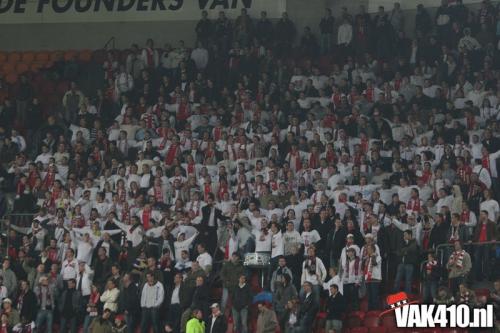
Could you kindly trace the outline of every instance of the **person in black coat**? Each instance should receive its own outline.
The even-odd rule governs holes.
[[[304,296],[301,299],[301,305],[299,309],[298,322],[302,332],[308,331],[312,326],[319,308],[318,300],[314,294],[312,288],[312,284],[306,281],[303,285]]]
[[[337,266],[340,256],[342,249],[345,245],[345,241],[347,234],[347,230],[342,224],[342,220],[337,217],[334,223],[334,227],[328,234],[326,243],[327,247],[327,251],[330,255],[330,266]]]
[[[25,280],[21,280],[20,285],[19,292],[16,300],[18,309],[20,308],[20,317],[26,319],[28,323],[32,321],[36,318],[37,310],[37,302],[36,297],[34,293],[29,286],[29,282]]]
[[[205,332],[208,333],[226,333],[227,329],[227,321],[223,314],[221,313],[220,308],[218,303],[215,303],[211,305],[211,315],[206,323],[205,328]]]
[[[213,254],[216,248],[217,244],[217,229],[219,224],[226,219],[222,214],[222,211],[216,207],[215,202],[215,197],[213,193],[209,193],[207,200],[207,205],[202,208],[202,219],[200,225],[200,231],[202,239],[201,241],[207,243],[207,249],[209,253]]]
[[[439,213],[438,212],[435,219],[435,223],[431,230],[430,235],[429,248],[434,248],[441,244],[443,244],[447,242],[447,238],[446,240],[448,229],[449,231],[450,224],[444,220],[444,218],[443,214]]]
[[[127,325],[127,333],[134,333],[140,316],[140,300],[139,291],[137,286],[134,282],[131,275],[127,273],[123,276],[122,280],[123,284],[123,288],[120,292],[118,301],[119,311],[120,313],[124,313]]]
[[[205,278],[199,275],[196,279],[196,286],[193,293],[190,309],[201,309],[204,314],[208,314],[209,291],[209,289],[205,282]]]
[[[238,287],[234,289],[232,297],[232,314],[234,325],[235,331],[240,332],[247,332],[248,309],[252,302],[253,297],[252,292],[248,283],[245,275],[240,275],[239,280]]]
[[[342,317],[346,310],[346,305],[347,303],[343,295],[339,291],[339,286],[333,283],[330,287],[330,295],[327,301],[327,314],[325,330],[329,333],[332,329],[336,332],[342,331]]]
[[[78,318],[82,311],[82,299],[81,294],[76,288],[76,279],[69,279],[67,283],[67,288],[61,294],[58,301],[58,309],[60,313],[60,332],[67,332],[67,327],[69,324],[71,333],[76,333],[78,325]]]

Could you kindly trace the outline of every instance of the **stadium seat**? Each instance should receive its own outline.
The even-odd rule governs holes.
[[[477,297],[480,296],[486,296],[488,297],[490,293],[490,290],[486,288],[477,288],[479,289],[474,289],[474,291]]]
[[[360,302],[360,310],[364,312],[368,312],[368,302],[367,298],[363,298]]]
[[[382,311],[376,310],[371,310],[366,313],[366,317],[370,316],[373,317],[379,317]]]
[[[78,57],[79,61],[84,62],[90,62],[92,59],[92,51],[88,50],[82,50],[81,52],[80,50]]]
[[[73,50],[68,51],[64,52],[64,60],[67,61],[73,60],[76,56],[77,58],[77,52]]]
[[[49,53],[47,52],[37,52],[35,56],[35,61],[42,63],[45,63],[49,61]]]
[[[6,75],[5,80],[6,82],[10,84],[14,84],[16,83],[18,79],[18,75],[15,73],[10,73]]]
[[[382,326],[386,327],[387,328],[395,328],[396,326],[396,320],[394,315],[386,315],[384,316],[383,316],[381,320],[382,320]]]
[[[362,321],[360,317],[356,316],[351,316],[347,318],[347,327],[350,328],[358,327],[362,325]]]
[[[380,320],[378,316],[366,316],[363,321],[364,326],[367,327],[375,327],[379,326],[380,322]]]
[[[32,63],[35,59],[35,53],[33,52],[27,51],[29,52],[25,52],[22,54],[21,61],[27,64],[28,64]]]
[[[486,304],[488,300],[488,296],[484,295],[478,295],[477,298],[477,303],[482,304],[480,305],[484,305]]]
[[[361,321],[362,320],[365,318],[366,313],[362,311],[352,311],[348,313],[347,317],[350,317],[352,316],[359,317]]]
[[[30,71],[35,72],[39,71],[43,66],[42,65],[42,64],[35,62],[36,63],[31,63],[30,66]]]
[[[369,333],[386,333],[387,331],[387,329],[386,328],[382,326],[377,326],[379,327],[370,327],[369,329]]]
[[[17,52],[12,52],[8,54],[8,62],[12,63],[16,63],[20,61],[21,61],[21,54]]]
[[[15,65],[13,63],[7,62],[2,65],[2,73],[6,74],[14,73],[15,71]]]
[[[19,62],[21,63],[17,63],[16,68],[16,73],[21,74],[23,74],[29,71],[30,68],[28,64],[23,62]]]
[[[61,51],[52,51],[49,56],[49,60],[52,62],[55,62],[60,60],[63,55]]]
[[[441,328],[427,328],[422,330],[423,333],[442,333]]]
[[[368,328],[366,327],[357,327],[350,329],[350,333],[368,333]]]

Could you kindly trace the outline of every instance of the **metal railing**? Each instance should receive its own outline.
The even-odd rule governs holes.
[[[107,50],[109,45],[112,44],[112,49],[115,49],[115,43],[116,39],[113,35],[113,37],[109,38],[107,42],[105,44],[103,48],[103,49]]]
[[[436,247],[436,253],[439,257],[440,258],[439,262],[442,267],[446,264],[444,261],[445,250],[448,248],[453,248],[454,244],[444,243],[446,244],[441,244]],[[479,246],[500,244],[500,241],[489,241],[487,242],[464,242],[462,245],[463,248]],[[453,249],[450,250],[453,251]]]
[[[449,244],[441,244],[436,247],[436,252],[439,256],[439,263],[441,268],[443,269],[446,267],[446,263],[444,261],[445,250],[454,246],[453,244]],[[467,248],[468,247],[473,248],[476,246],[483,246],[488,245],[492,246],[496,245],[500,245],[500,241],[491,241],[487,242],[469,242],[463,243],[463,247]],[[424,270],[424,266],[429,260],[425,260],[420,263],[419,268],[419,274],[421,275]],[[424,280],[421,276],[419,287],[419,292],[422,296]],[[470,256],[473,254],[468,252]]]

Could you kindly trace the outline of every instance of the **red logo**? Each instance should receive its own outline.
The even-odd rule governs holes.
[[[408,296],[405,292],[400,292],[395,294],[391,294],[386,297],[386,301],[390,309],[383,311],[380,315],[380,317],[395,310],[397,308],[405,306],[409,304],[414,304],[419,302],[417,301],[410,301],[409,297]]]

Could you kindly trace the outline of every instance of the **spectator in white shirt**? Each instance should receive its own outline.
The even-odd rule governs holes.
[[[206,251],[205,246],[204,244],[198,244],[197,247],[198,256],[196,259],[202,269],[208,274],[211,272],[212,266],[212,258],[210,254]]]
[[[141,293],[141,300],[140,302],[142,310],[141,326],[141,332],[148,332],[150,327],[153,326],[153,332],[158,333],[160,332],[160,322],[159,309],[164,299],[164,289],[163,284],[156,280],[152,272],[148,272],[146,275],[146,283],[145,283]]]
[[[191,58],[194,62],[195,63],[198,70],[203,71],[206,67],[208,63],[209,57],[208,51],[206,48],[205,49],[201,43],[198,43],[197,47],[191,52]]]

